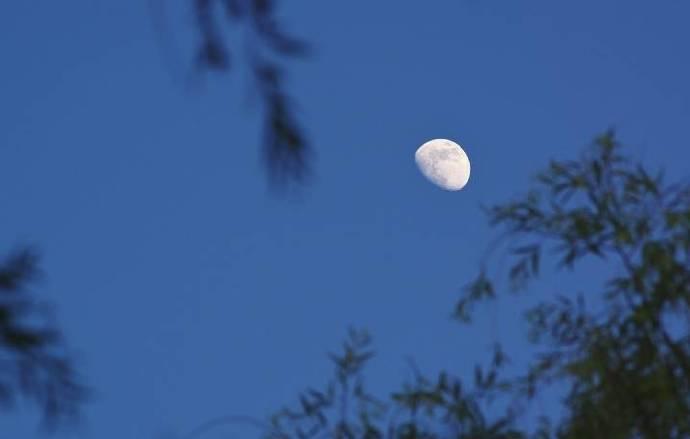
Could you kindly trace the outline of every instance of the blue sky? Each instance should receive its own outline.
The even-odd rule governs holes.
[[[470,280],[492,235],[478,206],[506,200],[524,191],[532,175],[551,158],[573,157],[598,133],[614,125],[632,153],[676,178],[686,174],[690,156],[687,140],[690,104],[687,18],[690,4],[684,2],[590,1],[586,2],[442,0],[423,2],[281,2],[285,26],[315,45],[315,57],[290,65],[290,90],[299,103],[301,119],[317,152],[316,177],[298,199],[279,199],[269,194],[261,161],[258,104],[242,71],[208,77],[190,89],[184,81],[196,35],[186,0],[168,2],[166,41],[175,41],[170,58],[153,26],[148,1],[78,1],[54,3],[4,2],[0,5],[0,188],[0,251],[28,241],[42,249],[45,278],[36,293],[56,304],[61,324],[96,395],[79,430],[57,434],[58,438],[153,438],[166,433],[183,433],[207,419],[232,412],[260,417],[292,401],[302,387],[324,383],[332,369],[325,352],[337,349],[349,324],[370,329],[379,352],[367,375],[374,390],[393,390],[409,373],[405,357],[414,356],[422,371],[432,373],[443,367],[462,375],[488,356],[487,347],[498,338],[517,356],[526,349],[515,303],[501,302],[486,308],[476,326],[462,327],[448,318],[461,286]],[[417,172],[412,155],[421,143],[436,136],[460,141],[472,161],[473,176],[464,191],[449,194],[434,187]],[[8,437],[38,437],[35,410],[27,406],[0,416],[0,431]]]

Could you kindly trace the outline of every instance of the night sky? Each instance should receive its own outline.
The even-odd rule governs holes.
[[[55,305],[58,319],[86,380],[96,392],[78,429],[59,432],[55,438],[146,439],[187,432],[205,420],[228,413],[262,417],[294,401],[300,389],[325,383],[333,369],[325,353],[337,350],[350,324],[371,331],[377,352],[366,375],[371,388],[383,395],[410,377],[409,356],[428,375],[445,368],[463,377],[490,355],[489,346],[499,340],[518,360],[527,350],[518,300],[499,301],[480,310],[475,325],[463,326],[449,318],[461,287],[472,280],[494,235],[479,206],[503,202],[524,192],[534,174],[553,158],[574,158],[597,135],[613,125],[630,153],[675,178],[686,175],[690,162],[689,26],[690,2],[588,1],[584,2],[445,0],[421,1],[281,1],[280,17],[288,30],[313,44],[314,54],[304,61],[287,62],[289,92],[298,104],[298,116],[315,150],[314,178],[298,192],[280,196],[270,190],[261,154],[261,105],[240,57],[228,74],[192,74],[197,35],[188,0],[165,1],[163,22],[154,20],[148,1],[77,0],[65,2],[0,2],[0,253],[27,242],[41,249],[44,277],[34,292]],[[460,142],[472,161],[472,176],[464,191],[445,192],[426,181],[414,165],[414,150],[425,141],[439,136]],[[0,414],[1,438],[41,438],[36,407],[26,404]],[[247,437],[253,431],[238,427],[221,430],[206,437]],[[579,276],[578,289],[595,282],[596,267],[590,276]]]

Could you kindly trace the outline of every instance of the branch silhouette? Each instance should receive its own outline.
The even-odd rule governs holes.
[[[233,46],[224,36],[222,24],[244,28],[249,42],[244,61],[250,68],[254,83],[262,100],[263,114],[263,155],[269,182],[273,190],[284,191],[291,185],[305,183],[312,172],[313,151],[296,116],[296,106],[286,90],[286,73],[283,60],[301,58],[309,54],[309,48],[307,44],[286,32],[276,18],[276,0],[193,0],[195,14],[201,40],[198,47],[196,61],[198,67],[203,70],[214,71],[227,71],[231,69],[238,48]]]
[[[53,428],[63,421],[75,421],[89,393],[77,373],[58,329],[49,323],[37,323],[47,320],[43,308],[30,297],[27,289],[39,277],[38,256],[34,249],[24,248],[12,252],[0,265],[0,354],[3,358],[0,362],[0,401],[10,405],[22,396],[31,400],[42,408],[44,427]]]

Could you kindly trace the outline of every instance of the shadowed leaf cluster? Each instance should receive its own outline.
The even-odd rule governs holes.
[[[204,69],[224,71],[232,67],[235,53],[239,51],[239,44],[230,42],[223,31],[223,26],[237,26],[246,30],[247,42],[244,60],[250,67],[254,82],[259,92],[263,105],[264,132],[263,137],[264,156],[269,178],[274,188],[282,191],[288,183],[303,183],[310,174],[310,163],[312,152],[302,128],[296,118],[296,108],[285,89],[286,76],[281,59],[301,57],[309,53],[305,43],[286,32],[276,17],[276,0],[192,0],[201,38],[197,58],[199,66]]]
[[[28,286],[38,275],[36,254],[29,249],[23,249],[8,256],[0,265],[0,400],[6,404],[11,404],[21,396],[27,397],[41,406],[46,427],[54,426],[59,422],[76,418],[87,395],[86,389],[81,383],[70,360],[58,329],[49,323],[39,323],[45,320],[43,310],[27,293]]]
[[[601,290],[584,291],[576,284],[562,287],[573,291],[545,299],[526,314],[530,329],[529,338],[540,350],[528,372],[514,381],[511,391],[528,399],[555,382],[566,383],[568,390],[564,401],[565,415],[553,434],[560,438],[606,437],[611,438],[678,438],[690,436],[690,337],[688,330],[690,311],[690,187],[682,184],[666,184],[662,173],[652,173],[624,155],[613,132],[609,131],[598,138],[578,160],[551,163],[538,177],[534,187],[522,199],[488,209],[489,221],[506,232],[513,262],[508,274],[512,291],[525,290],[538,276],[542,259],[556,261],[556,268],[575,270],[583,258],[591,258],[610,268],[610,276]],[[458,317],[466,319],[474,303],[495,297],[493,284],[483,272],[467,289],[458,307]]]
[[[310,389],[300,396],[297,408],[284,409],[273,416],[267,438],[402,438],[406,439],[421,438],[433,439],[451,437],[462,439],[516,439],[524,437],[511,428],[512,420],[509,415],[490,422],[483,413],[479,402],[481,390],[493,386],[497,371],[506,359],[498,349],[488,373],[477,367],[477,390],[467,391],[459,380],[445,373],[432,380],[425,377],[415,369],[414,379],[385,399],[376,398],[367,391],[363,376],[363,368],[373,355],[369,345],[370,340],[367,332],[351,330],[340,354],[330,355],[335,365],[335,376],[323,390]]]

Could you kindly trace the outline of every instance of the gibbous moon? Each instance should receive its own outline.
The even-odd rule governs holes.
[[[423,175],[434,184],[446,190],[453,191],[457,191],[463,188],[468,182],[470,175],[470,164],[468,156],[462,148],[455,142],[445,139],[435,139],[425,143],[416,150],[415,157],[416,163]]]

